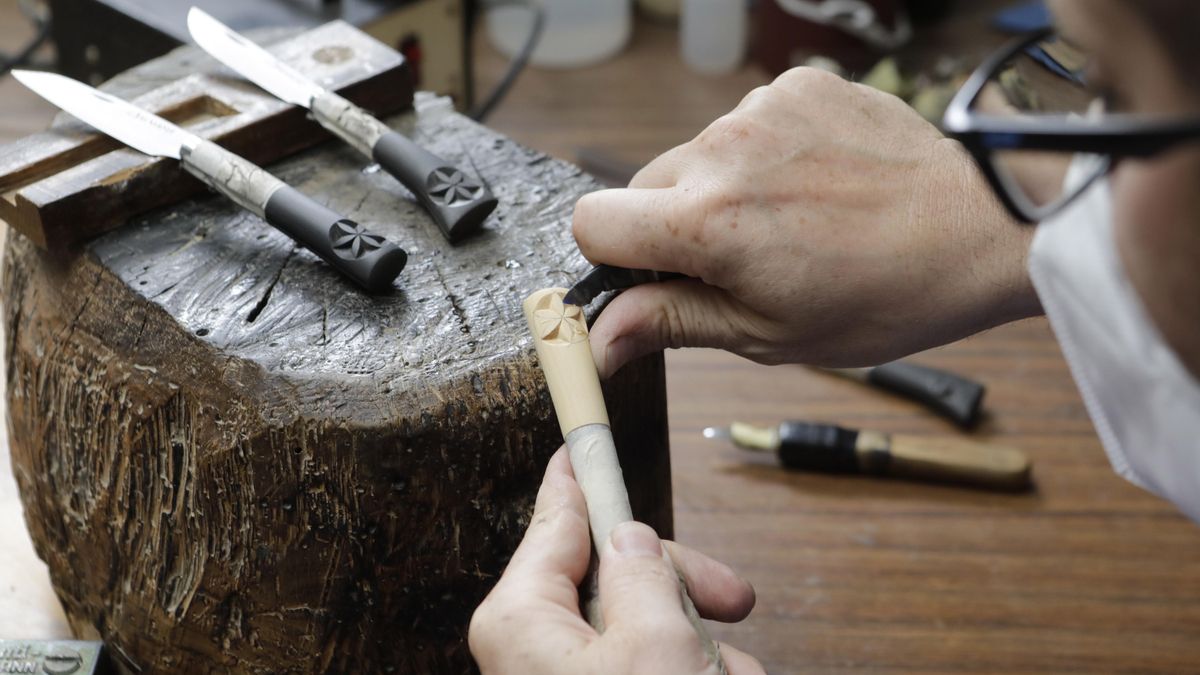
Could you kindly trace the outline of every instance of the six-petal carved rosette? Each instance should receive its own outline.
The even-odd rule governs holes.
[[[383,237],[369,233],[366,229],[356,222],[344,219],[336,222],[331,228],[329,234],[334,250],[341,258],[356,259],[381,247],[385,241]]]
[[[444,167],[435,170],[429,174],[427,182],[430,194],[436,200],[447,206],[454,206],[461,203],[472,201],[479,197],[482,191],[482,186],[468,178],[464,173],[457,169],[450,167]]]
[[[549,344],[569,344],[587,340],[587,329],[580,306],[563,303],[563,293],[551,293],[540,299],[534,313],[534,320],[538,338]]]

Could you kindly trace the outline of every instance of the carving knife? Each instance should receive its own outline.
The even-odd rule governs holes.
[[[632,269],[601,264],[596,266],[573,285],[563,298],[563,303],[584,306],[606,291],[623,290],[641,284],[687,278],[685,274],[642,269]]]
[[[130,103],[67,77],[50,73],[15,70],[11,73],[24,85],[58,107],[115,139],[145,154],[178,159],[185,170],[234,202],[268,222],[314,252],[331,265],[370,291],[387,290],[407,262],[407,253],[394,244],[316,202],[254,164],[161,118]]]
[[[304,75],[198,8],[192,6],[187,19],[189,31],[198,45],[219,61],[283,101],[306,108],[319,124],[383,167],[413,193],[435,220],[448,240],[454,242],[478,228],[498,203],[486,187],[443,159],[425,150],[344,98],[320,86]]]
[[[743,449],[775,453],[786,468],[833,473],[856,473],[902,477],[937,482],[952,482],[999,490],[1023,490],[1029,487],[1031,470],[1028,458],[1020,450],[957,439],[922,438],[863,430],[853,430],[833,425],[793,421],[771,428],[735,422],[727,428],[711,427],[704,429],[703,436],[710,439],[727,439]]]

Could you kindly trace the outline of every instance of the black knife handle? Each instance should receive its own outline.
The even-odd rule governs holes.
[[[982,400],[986,391],[982,384],[949,372],[901,361],[897,361],[871,368],[867,377],[869,383],[902,395],[925,405],[934,411],[948,418],[963,428],[970,428],[978,419]]]
[[[199,141],[181,148],[180,159],[184,169],[247,210],[259,216],[320,256],[328,263],[370,291],[386,290],[405,265],[408,255],[400,248],[312,200],[253,163],[209,141]]]
[[[487,187],[439,157],[418,146],[405,136],[389,130],[378,139],[371,150],[375,161],[413,192],[438,225],[449,241],[454,242],[477,230],[498,203]]]
[[[408,260],[406,252],[383,237],[370,232],[357,223],[344,218],[295,189],[285,185],[275,190],[268,199],[264,207],[265,220],[314,252],[331,265],[371,292],[387,291]]]

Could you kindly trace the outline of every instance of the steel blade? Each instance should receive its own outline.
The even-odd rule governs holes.
[[[24,85],[58,107],[102,132],[131,147],[147,154],[179,159],[181,146],[199,144],[199,138],[165,119],[118,98],[67,77],[51,73],[19,70],[13,70],[12,75]]]
[[[187,21],[190,34],[199,46],[219,61],[283,101],[310,109],[312,99],[324,92],[323,88],[264,49],[231,29],[200,9],[193,7],[188,14]]]

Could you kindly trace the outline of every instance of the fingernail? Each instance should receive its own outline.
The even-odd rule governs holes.
[[[614,550],[623,555],[639,557],[643,556],[662,557],[662,548],[660,540],[652,528],[641,523],[631,521],[622,523],[613,528],[610,538]]]

